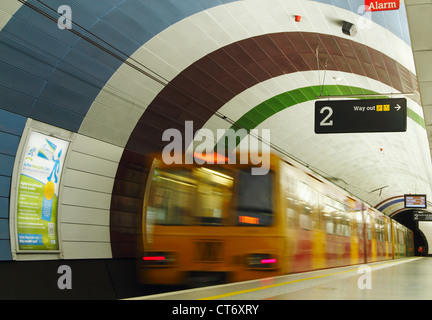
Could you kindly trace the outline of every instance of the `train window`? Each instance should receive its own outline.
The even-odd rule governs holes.
[[[391,229],[391,222],[387,222],[387,233],[388,231],[387,236],[387,241],[392,241],[391,232],[392,232]]]
[[[346,236],[350,236],[350,231],[349,220],[347,220],[347,218],[344,213],[338,213],[334,214],[333,227],[333,231],[332,233],[336,235]]]
[[[334,226],[333,219],[331,215],[332,214],[324,214],[325,217],[326,215],[326,232],[329,234],[334,234]]]
[[[286,203],[285,201],[286,209],[285,214],[287,227],[293,229],[298,228],[298,215],[296,207],[297,207],[296,195],[294,194],[294,190],[295,180],[292,175],[291,170],[287,169],[288,165],[283,161],[281,168],[281,177],[282,175],[281,183],[282,191],[285,197]]]
[[[332,213],[336,210],[333,207],[333,201],[330,197],[324,196],[322,208],[322,213],[326,220],[326,232],[329,234],[334,234],[334,226]]]
[[[195,222],[201,225],[221,225],[228,221],[228,213],[229,213],[232,196],[233,177],[232,177],[230,172],[219,170],[217,171],[202,167],[194,171],[194,176],[196,179],[198,184],[197,189],[197,209],[195,212]]]
[[[167,172],[155,170],[148,200],[147,211],[147,224],[150,226],[154,224],[175,225],[179,225],[186,224],[190,218],[190,211],[193,206],[193,194],[197,186],[192,179],[190,171],[184,170],[175,170]]]
[[[287,227],[290,228],[296,228],[297,226],[297,218],[296,211],[291,207],[287,207],[286,210],[286,215]]]
[[[363,222],[363,215],[362,211],[356,211],[355,214],[355,221],[357,233],[357,236],[360,238],[364,237],[363,236],[364,225]]]
[[[310,230],[313,228],[317,227],[316,222],[313,216],[315,212],[313,211],[316,206],[316,199],[317,195],[315,190],[312,189],[309,185],[304,182],[299,181],[297,185],[297,194],[299,214],[299,227],[306,230]],[[314,223],[315,225],[311,225]]]
[[[348,212],[343,212],[341,216],[342,216],[341,222],[342,228],[340,236],[341,235],[348,237],[351,236],[350,220],[350,216],[346,213]]]
[[[378,241],[385,241],[385,237],[384,222],[380,220],[377,220],[376,227],[377,237]]]
[[[334,234],[339,235],[343,235],[343,228],[342,217],[338,215],[337,214],[334,218]]]
[[[399,244],[400,244],[402,245],[404,241],[404,234],[402,230],[398,230],[398,232],[399,238],[398,236]]]
[[[331,234],[345,236],[351,236],[350,221],[350,217],[347,213],[349,209],[346,205],[342,203],[327,196],[325,196],[323,202],[322,213],[326,220],[326,233]]]
[[[273,173],[271,171],[265,175],[252,175],[250,169],[238,171],[238,191],[237,224],[243,226],[268,226],[272,224],[273,220],[273,200],[272,202],[273,189],[272,185],[273,181]]]
[[[367,238],[368,240],[372,240],[372,235],[371,226],[369,223],[367,226]]]

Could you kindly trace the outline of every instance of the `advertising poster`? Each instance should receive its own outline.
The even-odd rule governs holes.
[[[31,132],[29,139],[24,151],[24,157],[19,178],[17,209],[17,231],[19,250],[59,250],[57,231],[57,209],[60,180],[64,161],[69,143],[70,142],[55,138],[36,132]]]

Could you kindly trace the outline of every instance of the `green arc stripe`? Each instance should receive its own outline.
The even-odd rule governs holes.
[[[315,100],[321,93],[321,86],[317,85],[295,89],[275,96],[259,104],[246,113],[233,124],[230,129],[236,131],[242,128],[246,129],[248,132],[256,127],[268,118],[285,109],[300,103]],[[329,95],[367,95],[379,94],[377,92],[358,87],[339,85],[324,85],[322,88],[322,95],[326,96]],[[407,116],[425,129],[425,123],[423,118],[412,110],[409,107],[407,111]],[[378,96],[376,97],[370,96],[368,98],[385,98],[387,97]],[[237,139],[237,144],[239,143],[239,139]]]

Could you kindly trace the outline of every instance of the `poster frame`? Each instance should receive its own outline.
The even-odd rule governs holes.
[[[46,124],[29,118],[27,122],[24,130],[17,150],[11,182],[10,206],[9,211],[9,219],[10,241],[13,260],[42,260],[63,259],[63,240],[61,231],[62,211],[62,199],[64,178],[75,135],[73,132]],[[58,250],[34,250],[20,249],[18,241],[18,228],[17,221],[18,215],[17,211],[18,207],[18,196],[21,171],[25,156],[25,151],[30,138],[33,132],[35,132],[58,139],[70,142],[66,151],[59,183],[57,210],[57,232]]]

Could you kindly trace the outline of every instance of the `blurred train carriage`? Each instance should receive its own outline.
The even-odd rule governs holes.
[[[151,284],[183,284],[195,279],[221,279],[227,282],[247,280],[297,272],[371,262],[413,255],[413,243],[411,231],[300,165],[271,154],[269,174],[263,175],[251,175],[251,165],[212,164],[199,166],[195,165],[168,165],[158,162],[149,180],[145,197],[142,233],[142,254],[139,265],[140,281]]]

